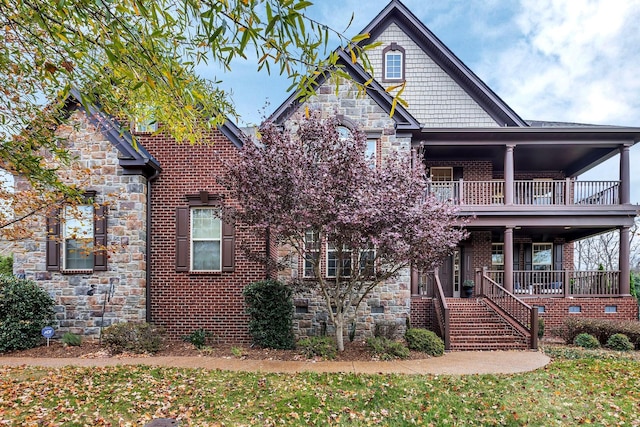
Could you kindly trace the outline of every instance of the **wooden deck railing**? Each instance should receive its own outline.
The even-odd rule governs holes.
[[[486,298],[499,308],[514,321],[527,331],[530,336],[530,349],[537,349],[538,345],[538,312],[536,307],[532,307],[525,303],[516,296],[508,291],[493,280],[481,269],[476,272],[478,282],[480,283],[480,295]]]
[[[433,274],[434,279],[433,283],[435,284],[435,308],[439,331],[440,331],[440,335],[444,342],[445,350],[450,350],[450,317],[449,310],[437,272]]]
[[[615,205],[620,204],[619,191],[620,181],[578,181],[570,179],[563,180],[514,180],[513,197],[513,204],[518,205]],[[489,205],[504,205],[505,184],[504,180],[466,181],[461,179],[454,181],[438,181],[430,183],[430,193],[440,201],[462,205],[482,206]]]
[[[525,297],[587,297],[618,296],[620,291],[620,271],[613,271],[591,270],[587,271],[557,270],[540,271],[528,270],[518,270],[513,272],[513,294]],[[489,270],[485,273],[492,280],[501,285],[504,284],[504,270]]]

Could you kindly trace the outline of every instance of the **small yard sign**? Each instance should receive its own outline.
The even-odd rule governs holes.
[[[55,332],[54,328],[50,326],[47,326],[43,328],[41,332],[42,336],[46,338],[47,342],[47,346],[49,346],[50,338],[52,338],[54,336]]]

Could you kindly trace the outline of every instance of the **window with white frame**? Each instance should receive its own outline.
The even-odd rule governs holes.
[[[504,270],[504,243],[492,243],[492,254],[491,256],[492,270]]]
[[[221,271],[222,222],[219,208],[209,207],[191,208],[191,271]]]
[[[552,270],[553,254],[553,243],[534,243],[532,246],[532,267],[534,271],[548,271]]]
[[[349,277],[351,274],[351,260],[352,252],[349,248],[344,247],[339,251],[335,244],[331,242],[327,242],[327,277],[336,277],[339,273],[341,277]],[[340,265],[340,260],[342,261],[342,265]]]
[[[66,270],[91,270],[94,266],[94,210],[93,205],[78,205],[64,207],[64,216],[63,237],[62,241],[63,249],[63,268]]]
[[[377,139],[368,138],[366,144],[365,153],[365,157],[371,168],[375,168],[377,163]]]
[[[347,140],[351,138],[352,138],[352,134],[351,130],[347,127],[343,125],[340,125],[336,127],[339,137],[340,140]]]
[[[405,50],[395,42],[383,49],[383,61],[384,63],[383,68],[384,72],[383,81],[400,81],[404,80],[405,60]]]
[[[309,229],[305,232],[304,243],[304,269],[303,273],[304,277],[315,277],[315,272],[314,267],[318,265],[320,258],[320,237],[318,232],[314,230]]]
[[[360,259],[359,272],[361,276],[368,277],[375,275],[375,249],[372,247],[369,248],[361,251],[360,254]]]

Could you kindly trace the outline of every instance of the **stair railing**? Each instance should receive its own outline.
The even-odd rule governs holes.
[[[440,331],[440,335],[443,339],[446,351],[450,351],[450,315],[449,310],[439,278],[437,269],[433,272],[434,278],[433,282],[435,285],[435,299],[434,297],[436,316],[438,322],[438,326]]]
[[[490,301],[498,307],[514,321],[525,329],[530,335],[530,349],[538,349],[538,312],[537,307],[530,306],[487,276],[487,269],[476,269],[476,280],[480,285],[479,294]]]

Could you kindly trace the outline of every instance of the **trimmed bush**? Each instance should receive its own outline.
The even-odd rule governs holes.
[[[130,352],[135,353],[148,353],[153,354],[159,351],[163,345],[164,329],[149,323],[142,323],[130,322],[128,323],[120,323],[114,324],[106,328],[102,332],[102,340],[107,347],[114,353]]]
[[[574,345],[589,349],[593,349],[600,348],[600,344],[597,338],[592,335],[585,333],[577,335],[574,341]]]
[[[634,350],[634,345],[629,340],[627,336],[623,334],[615,334],[610,337],[606,343],[606,347],[613,350],[622,351],[630,351]]]
[[[13,255],[8,255],[10,256],[0,256],[0,274],[11,276],[13,275]]]
[[[402,342],[394,341],[384,337],[371,337],[367,339],[367,344],[374,354],[382,360],[407,359],[410,355],[410,351]]]
[[[250,315],[249,326],[249,332],[253,338],[254,343],[262,347],[278,349],[292,349],[295,345],[295,339],[293,331],[293,314],[294,308],[292,298],[292,289],[279,281],[271,280],[266,280],[249,284],[243,291],[247,307],[246,312]]]
[[[43,327],[51,325],[54,321],[54,314],[53,310],[54,302],[48,293],[31,280],[21,279],[6,275],[0,275],[0,353],[15,350],[21,350],[35,347],[42,343],[41,331]]]
[[[445,350],[444,343],[441,338],[437,336],[434,332],[425,329],[415,328],[413,329],[408,329],[405,334],[405,339],[409,349],[426,353],[432,356],[439,356],[443,355]]]
[[[64,333],[61,340],[63,344],[67,345],[68,346],[80,346],[82,341],[82,337],[79,335],[73,333],[67,332],[65,333]]]
[[[335,340],[331,337],[325,336],[315,336],[311,337],[305,338],[298,341],[298,346],[307,358],[320,357],[324,359],[334,359],[337,353]]]
[[[618,333],[626,335],[636,348],[640,348],[640,322],[636,321],[624,321],[584,318],[567,318],[559,329],[555,330],[554,334],[563,338],[566,343],[572,343],[578,334],[585,333],[593,335],[602,343],[606,343],[611,336]]]
[[[210,341],[213,337],[213,333],[202,328],[200,328],[183,337],[183,341],[188,342],[194,345],[197,349],[201,349],[208,345]]]
[[[543,318],[539,318],[538,321],[538,334],[537,334],[539,339],[543,338],[545,330],[545,323]]]

